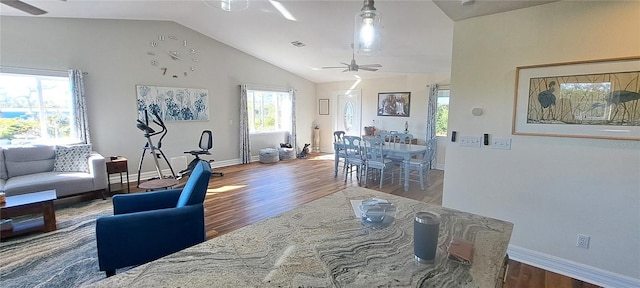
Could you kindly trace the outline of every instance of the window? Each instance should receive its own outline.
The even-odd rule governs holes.
[[[249,130],[251,134],[272,132],[291,131],[292,117],[292,106],[291,95],[287,92],[252,90],[247,90],[247,103],[249,126]]]
[[[64,71],[50,75],[36,75],[5,73],[0,73],[0,145],[14,145],[44,143],[54,143],[58,144],[82,142],[76,135],[73,119],[74,115],[72,96],[68,74]]]
[[[450,89],[439,89],[438,92],[436,119],[436,136],[447,136],[448,119],[449,109]]]

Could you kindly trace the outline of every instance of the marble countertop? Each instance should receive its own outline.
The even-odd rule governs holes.
[[[350,187],[290,211],[229,233],[98,282],[94,287],[349,287],[368,287],[385,286],[408,287],[496,287],[513,226],[511,223],[445,208],[360,187]],[[413,224],[415,213],[422,211],[435,212],[441,216],[437,256],[434,264],[421,264],[414,261],[413,248]],[[374,197],[390,200],[397,208],[396,220],[387,227],[365,227],[354,214],[350,200],[360,200]],[[447,259],[446,246],[453,237],[459,237],[474,243],[474,256],[472,265],[463,265]]]

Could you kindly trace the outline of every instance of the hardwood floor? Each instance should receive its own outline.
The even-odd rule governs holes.
[[[358,185],[355,177],[345,180],[340,167],[338,177],[333,177],[333,154],[312,154],[310,158],[290,160],[269,164],[256,163],[219,168],[214,171],[224,172],[224,177],[211,177],[208,194],[205,200],[205,218],[208,238],[212,238],[293,209],[301,205],[348,187]],[[585,287],[590,288],[597,286],[511,260],[504,287],[553,288]],[[442,197],[444,172],[440,170],[431,170],[429,184],[424,191],[420,190],[420,183],[411,182],[409,191],[405,192],[397,180],[397,173],[392,185],[388,179],[380,190],[376,181],[369,182],[368,188],[425,202],[440,205],[442,204]],[[132,192],[141,190],[132,186]]]

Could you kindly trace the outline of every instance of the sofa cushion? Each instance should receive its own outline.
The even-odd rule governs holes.
[[[7,174],[8,178],[24,175],[45,172],[51,172],[53,168],[55,156],[55,146],[41,145],[43,146],[26,146],[5,148],[4,153]]]
[[[4,188],[7,196],[13,196],[23,194],[43,191],[55,189],[58,198],[94,190],[93,179],[90,173],[78,172],[46,172],[42,173],[13,177],[6,181]]]
[[[55,153],[55,159],[54,164],[53,171],[58,172],[82,172],[89,173],[88,159],[90,155],[91,151],[91,144],[81,144],[83,145],[63,146],[56,146]]]
[[[1,146],[0,149],[0,179],[4,180],[8,179],[4,157],[4,150]]]

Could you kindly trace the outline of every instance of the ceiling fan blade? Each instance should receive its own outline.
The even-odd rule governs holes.
[[[341,69],[345,67],[339,66],[341,67],[336,66],[332,66],[330,67],[321,67],[321,69],[328,69],[339,68]]]
[[[343,72],[348,72],[351,70],[348,68],[342,71]]]
[[[380,64],[365,64],[363,65],[358,65],[361,67],[371,67],[382,68],[382,65]]]
[[[376,71],[379,69],[366,67],[360,66],[359,67],[360,70],[372,71]]]
[[[48,13],[46,11],[21,1],[17,0],[0,0],[0,3],[2,3],[6,5],[22,11],[32,15],[40,15]]]

